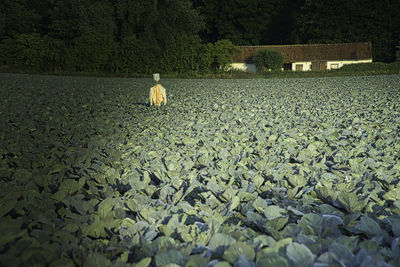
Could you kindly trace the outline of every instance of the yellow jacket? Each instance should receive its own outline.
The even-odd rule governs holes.
[[[166,91],[164,87],[162,85],[158,84],[150,88],[150,94],[149,96],[150,106],[154,104],[160,106],[163,101],[165,105],[167,102],[166,95]]]

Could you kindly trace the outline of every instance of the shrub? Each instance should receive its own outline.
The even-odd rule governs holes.
[[[205,73],[215,71],[223,71],[227,70],[232,62],[233,54],[235,50],[235,46],[228,40],[223,40],[219,41],[214,44],[203,44],[198,36],[192,36],[182,35],[176,38],[172,38],[166,41],[163,47],[163,51],[161,59],[160,59],[157,71],[161,71],[167,73]]]
[[[199,37],[195,36],[180,35],[179,37],[175,38],[171,38],[166,41],[163,53],[160,64],[160,70],[168,73],[175,72],[180,73],[197,72],[201,70],[199,69],[204,69],[206,60],[202,60],[203,55],[201,54],[202,46],[203,46]]]
[[[278,70],[281,69],[283,62],[283,56],[280,52],[266,49],[262,49],[257,51],[253,57],[253,60],[256,67],[260,72],[266,71],[268,69],[274,70]]]
[[[213,57],[213,44],[209,43],[205,44],[203,44],[199,47],[198,54],[198,71],[201,73],[206,73],[211,71],[212,70],[211,68],[214,60]]]
[[[110,71],[120,73],[134,73],[141,74],[155,72],[188,74],[195,72],[204,73],[210,71],[210,67],[213,61],[213,44],[202,44],[200,38],[196,36],[181,35],[175,38],[171,38],[159,43],[155,40],[148,41],[131,36],[123,39],[117,49],[114,51],[112,60],[110,64]]]
[[[212,49],[213,58],[214,58],[212,65],[212,69],[219,71],[224,71],[228,70],[230,66],[233,61],[233,55],[236,49],[232,42],[229,40],[225,39],[217,41],[213,46]]]

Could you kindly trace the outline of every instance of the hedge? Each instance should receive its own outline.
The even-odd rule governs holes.
[[[235,47],[229,40],[221,40],[213,44],[203,44],[198,36],[192,36],[182,35],[177,38],[172,38],[168,40],[144,40],[132,35],[117,42],[108,35],[92,30],[68,42],[37,34],[20,34],[11,39],[5,39],[0,42],[0,65],[11,70],[22,70],[42,72],[106,72],[126,74],[146,74],[154,72],[175,73],[211,73],[226,70],[231,63]]]

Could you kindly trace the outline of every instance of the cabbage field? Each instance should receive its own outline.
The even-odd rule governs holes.
[[[4,74],[0,75],[0,266],[219,266],[400,266],[400,80],[398,75],[382,76],[282,79],[161,79],[160,83],[167,89],[168,106],[148,107],[148,90],[154,84],[150,78],[99,78]]]

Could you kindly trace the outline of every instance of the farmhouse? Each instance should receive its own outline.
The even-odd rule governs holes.
[[[241,46],[238,46],[238,51],[234,54],[232,68],[235,69],[251,72],[256,72],[256,68],[252,59],[253,55],[260,49],[268,49],[278,51],[282,53],[284,57],[284,63],[283,68],[286,70],[298,71],[321,70],[325,70],[338,69],[347,64],[365,63],[372,62],[372,57],[371,42],[364,42],[362,43],[321,44],[306,44],[284,45]]]

